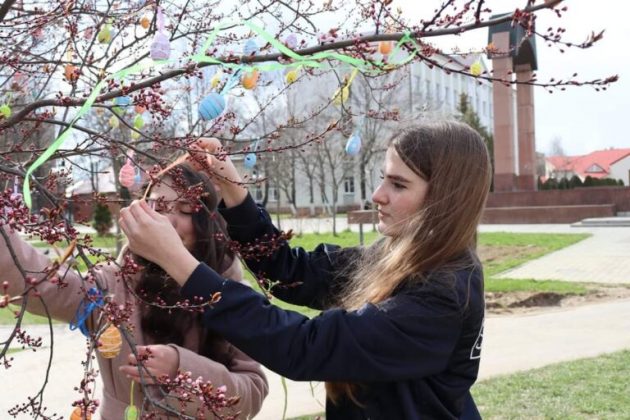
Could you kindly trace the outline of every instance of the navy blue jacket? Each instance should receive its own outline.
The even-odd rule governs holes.
[[[206,326],[270,369],[292,380],[356,382],[361,407],[346,399],[335,405],[327,400],[326,419],[439,419],[480,418],[469,391],[477,377],[484,316],[483,283],[481,267],[471,259],[470,267],[453,273],[433,274],[430,281],[404,285],[390,298],[378,304],[367,304],[355,312],[329,308],[312,320],[296,312],[281,309],[271,303],[261,294],[241,284],[225,279],[204,264],[197,267],[181,290],[184,296],[209,298],[215,291],[222,294],[220,301],[204,312],[204,321]],[[309,253],[300,248],[292,249],[282,240],[279,248],[266,256],[246,259],[248,266],[255,272],[292,287],[273,287],[272,293],[288,302],[323,309],[344,280],[337,275],[356,254],[357,249],[323,245]],[[243,244],[250,244],[251,255],[263,255],[267,249],[265,242],[277,233],[264,209],[259,208],[249,196],[242,205],[221,211],[228,223],[231,238]]]

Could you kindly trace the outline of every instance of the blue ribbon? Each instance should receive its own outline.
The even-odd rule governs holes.
[[[101,291],[94,286],[87,291],[87,299],[85,299],[80,302],[74,317],[69,326],[71,330],[79,329],[84,336],[89,337],[89,332],[85,323],[85,322],[95,308],[104,306],[103,297]]]

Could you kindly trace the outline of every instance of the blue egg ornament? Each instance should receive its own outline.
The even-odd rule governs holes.
[[[259,49],[257,44],[253,39],[249,39],[245,44],[243,51],[243,56],[248,56],[257,54]]]
[[[256,164],[257,159],[255,153],[249,153],[245,156],[244,161],[244,166],[248,169],[252,169]]]
[[[222,114],[225,109],[226,105],[224,97],[216,92],[211,93],[205,97],[199,105],[199,114],[202,119],[206,120],[210,120],[214,119],[218,117]]]
[[[358,155],[361,149],[361,139],[359,135],[355,133],[356,134],[354,134],[348,138],[345,148],[346,153],[351,156],[355,156]]]

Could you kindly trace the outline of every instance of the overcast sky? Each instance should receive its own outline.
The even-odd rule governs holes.
[[[600,78],[616,74],[620,75],[620,80],[604,92],[596,92],[592,87],[572,87],[563,92],[557,91],[551,95],[541,88],[535,88],[536,138],[536,149],[549,154],[554,137],[559,139],[566,154],[584,154],[595,150],[607,148],[630,148],[630,130],[624,123],[630,119],[630,44],[630,25],[628,21],[630,3],[619,0],[566,0],[562,3],[569,8],[560,20],[552,12],[544,11],[539,14],[537,30],[545,31],[549,26],[566,28],[566,41],[581,43],[592,30],[598,32],[605,28],[604,39],[588,50],[569,49],[563,54],[537,40],[539,80],[547,80],[551,77],[565,78],[577,72],[582,80]],[[440,46],[457,45],[464,49],[487,45],[487,29],[482,29],[457,38],[440,40]],[[442,1],[431,0],[423,2],[396,0],[392,5],[401,4],[406,12],[417,13],[419,17],[427,17]],[[502,0],[490,0],[486,2],[495,14],[511,11],[516,7],[525,5],[526,1]]]

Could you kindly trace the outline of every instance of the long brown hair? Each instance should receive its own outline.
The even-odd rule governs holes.
[[[430,281],[427,274],[434,271],[454,271],[476,259],[476,234],[490,187],[491,179],[491,169],[488,151],[480,135],[466,124],[452,121],[427,123],[404,129],[394,135],[389,143],[407,166],[417,174],[428,181],[428,191],[420,208],[412,217],[406,220],[399,236],[384,238],[365,250],[362,257],[356,264],[340,301],[340,306],[349,310],[357,309],[366,303],[378,303],[388,298],[404,283]],[[332,401],[337,401],[340,397],[347,396],[356,402],[356,385],[347,383],[326,383],[327,394]]]
[[[228,269],[234,260],[235,256],[228,246],[225,221],[216,211],[219,199],[209,177],[204,173],[193,169],[189,164],[179,163],[170,167],[158,174],[155,181],[147,187],[146,196],[150,193],[151,188],[159,182],[164,182],[181,195],[192,195],[198,201],[196,209],[191,215],[195,238],[195,244],[191,252],[196,259],[203,262],[220,273]],[[199,313],[178,309],[166,310],[155,305],[143,304],[141,308],[141,327],[145,334],[156,344],[172,343],[183,346],[186,334],[195,323],[201,325]],[[171,307],[184,299],[180,294],[180,287],[162,268],[155,264],[135,256],[145,267],[135,287],[136,294],[148,302],[157,303]],[[231,360],[225,341],[204,331],[204,335],[200,339],[200,353],[228,366]]]

